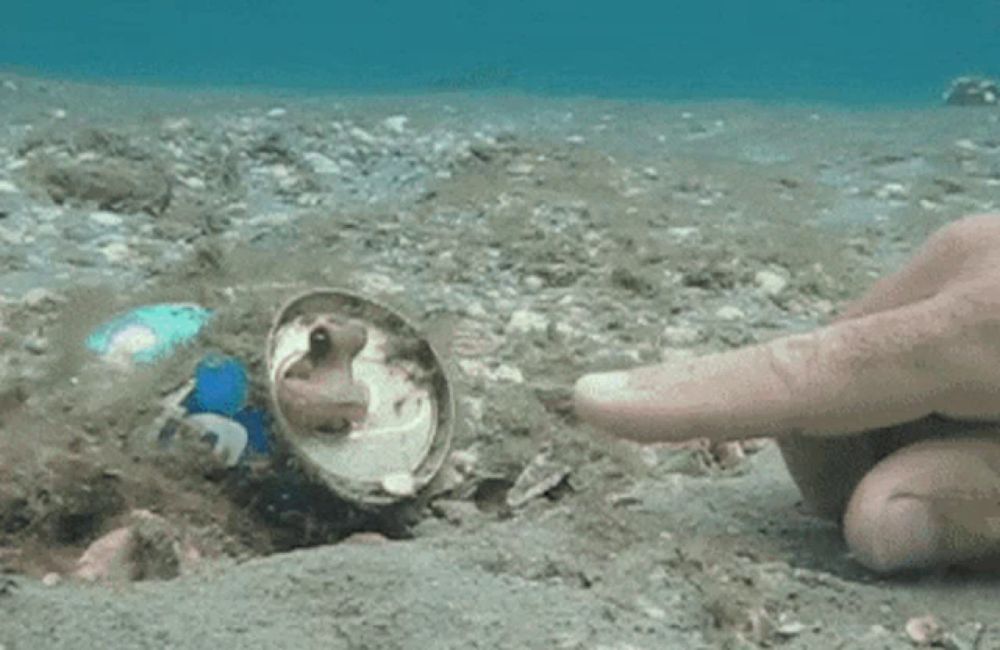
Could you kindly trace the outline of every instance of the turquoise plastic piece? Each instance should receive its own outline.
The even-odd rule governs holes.
[[[179,346],[189,342],[196,337],[211,318],[213,312],[198,305],[181,303],[166,303],[140,307],[115,318],[99,327],[88,337],[86,344],[88,349],[102,356],[110,354],[117,335],[131,327],[143,327],[151,332],[155,340],[152,344],[133,353],[132,360],[139,363],[151,363],[166,357]]]

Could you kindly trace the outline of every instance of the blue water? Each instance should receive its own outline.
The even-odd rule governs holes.
[[[0,66],[55,75],[188,85],[246,85],[342,91],[408,91],[507,88],[535,92],[663,98],[743,98],[871,102],[936,102],[950,78],[966,72],[1000,76],[1000,0],[717,0],[713,2],[657,0],[590,1],[586,0],[273,0],[6,0],[0,15]]]

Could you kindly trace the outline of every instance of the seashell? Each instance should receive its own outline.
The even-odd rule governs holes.
[[[278,313],[267,340],[267,368],[270,397],[277,426],[275,434],[283,439],[309,473],[340,497],[362,506],[379,507],[415,497],[437,474],[449,452],[454,418],[454,404],[451,386],[438,354],[408,321],[387,306],[350,292],[334,289],[314,289],[292,299]]]

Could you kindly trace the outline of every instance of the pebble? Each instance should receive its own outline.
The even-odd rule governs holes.
[[[52,572],[45,574],[41,581],[44,586],[48,587],[52,587],[58,585],[61,581],[61,576],[57,573]]]
[[[775,296],[779,294],[786,288],[788,281],[781,275],[773,271],[765,270],[760,270],[755,275],[755,282],[759,289],[767,296]]]
[[[193,176],[187,176],[183,177],[180,177],[180,182],[190,189],[195,190],[202,190],[206,189],[207,185],[203,179]]]
[[[723,306],[715,312],[715,316],[721,320],[732,321],[742,320],[746,318],[746,314],[740,309],[734,306]]]
[[[162,128],[169,132],[178,132],[185,131],[191,128],[191,123],[189,119],[185,118],[169,118],[163,121]]]
[[[693,327],[682,325],[672,325],[665,327],[662,331],[663,342],[672,346],[680,347],[692,345],[701,341],[702,337],[702,332]]]
[[[775,631],[780,635],[786,637],[793,637],[798,635],[805,631],[807,626],[799,621],[791,621],[789,622],[783,623],[778,626]]]
[[[475,472],[479,459],[477,453],[471,450],[458,450],[451,453],[449,457],[450,462],[455,469],[466,476],[472,476]],[[481,413],[478,419],[482,420]]]
[[[524,382],[524,378],[523,374],[519,368],[506,364],[501,364],[492,374],[496,380],[502,381],[506,381],[511,383],[520,384]]]
[[[0,242],[12,245],[18,245],[23,243],[23,237],[20,235],[15,233],[9,229],[0,226]]]
[[[37,335],[33,335],[26,338],[24,343],[24,347],[27,351],[37,355],[45,354],[49,347],[48,341],[43,337]]]
[[[478,507],[473,503],[466,501],[450,499],[439,499],[434,501],[433,507],[445,520],[454,525],[461,525],[467,522],[481,517]]]
[[[389,494],[398,497],[410,497],[416,494],[416,484],[414,476],[408,472],[400,472],[384,476],[381,483],[383,489]]]
[[[18,87],[17,84],[9,80],[5,80],[3,83],[3,88],[9,91],[14,92],[18,91]]]
[[[409,118],[403,115],[395,115],[387,118],[383,121],[383,124],[387,130],[397,134],[403,134],[406,128]]]
[[[566,138],[566,142],[572,144],[582,144],[586,141],[584,137],[580,135],[571,135]]]
[[[534,171],[534,167],[532,164],[524,162],[518,162],[509,164],[506,169],[508,174],[516,176],[524,176],[529,175]]]
[[[22,303],[31,309],[36,310],[48,306],[57,304],[63,302],[63,298],[54,292],[48,289],[40,287],[36,287],[26,292],[22,297]]]
[[[657,169],[651,166],[643,168],[643,173],[646,178],[650,180],[655,180],[659,179],[659,174]]]
[[[267,112],[267,117],[274,118],[278,118],[283,117],[287,114],[287,110],[281,107],[277,107],[272,109]]]
[[[365,130],[358,127],[352,127],[349,131],[350,136],[360,141],[365,144],[376,144],[377,139]]]
[[[126,260],[130,257],[130,253],[128,245],[123,242],[112,242],[101,248],[100,251],[108,262],[113,264],[122,262]]]
[[[875,196],[880,199],[885,200],[905,200],[909,195],[907,187],[903,184],[894,182],[890,182],[885,184],[875,191]]]
[[[316,173],[326,175],[335,175],[341,173],[341,166],[336,162],[323,154],[316,152],[307,152],[303,154],[303,158],[312,168]]]
[[[934,616],[930,615],[919,617],[910,618],[905,625],[905,630],[907,635],[914,644],[921,647],[926,647],[938,644],[943,640],[943,631],[941,625]]]
[[[549,321],[544,315],[528,310],[518,310],[512,313],[507,325],[507,329],[508,333],[519,333],[523,334],[545,332],[548,327]]]
[[[519,384],[524,383],[524,377],[522,372],[516,367],[507,364],[503,364],[493,369],[479,359],[459,359],[457,364],[464,374],[470,377],[480,379],[487,382],[505,382]]]
[[[94,212],[89,215],[90,220],[100,225],[104,226],[113,227],[121,225],[123,223],[123,219],[119,216],[113,213],[104,211],[97,211],[99,212]]]
[[[512,508],[520,508],[532,500],[542,496],[563,482],[571,471],[569,466],[553,460],[548,452],[544,452],[537,455],[523,470],[506,496],[507,505]]]
[[[11,194],[18,193],[18,188],[11,182],[7,180],[0,180],[0,193],[9,193]]]
[[[532,291],[537,291],[541,289],[545,286],[544,280],[540,277],[536,275],[532,275],[525,278],[524,283],[526,288]]]
[[[667,229],[667,234],[678,239],[684,240],[699,233],[699,229],[695,227],[671,227]]]
[[[745,459],[746,455],[743,449],[742,444],[738,441],[728,441],[717,444],[712,448],[712,452],[722,469],[729,469],[737,466]]]

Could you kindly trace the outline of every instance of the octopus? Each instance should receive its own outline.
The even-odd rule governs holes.
[[[302,355],[291,360],[278,370],[281,380],[277,384],[277,397],[289,422],[301,430],[324,434],[345,434],[367,416],[369,396],[367,386],[354,380],[352,368],[353,360],[367,344],[367,331],[363,324],[352,321],[343,321],[328,314],[316,318],[309,331],[308,350]]]
[[[876,573],[892,573],[956,566],[979,571],[1000,571],[1000,213],[966,217],[937,230],[901,269],[881,279],[830,323],[812,331],[681,362],[584,375],[574,386],[574,408],[582,419],[611,434],[642,442],[670,442],[704,437],[717,442],[769,436],[776,439],[786,465],[805,502],[818,514],[838,521],[853,558]]]

